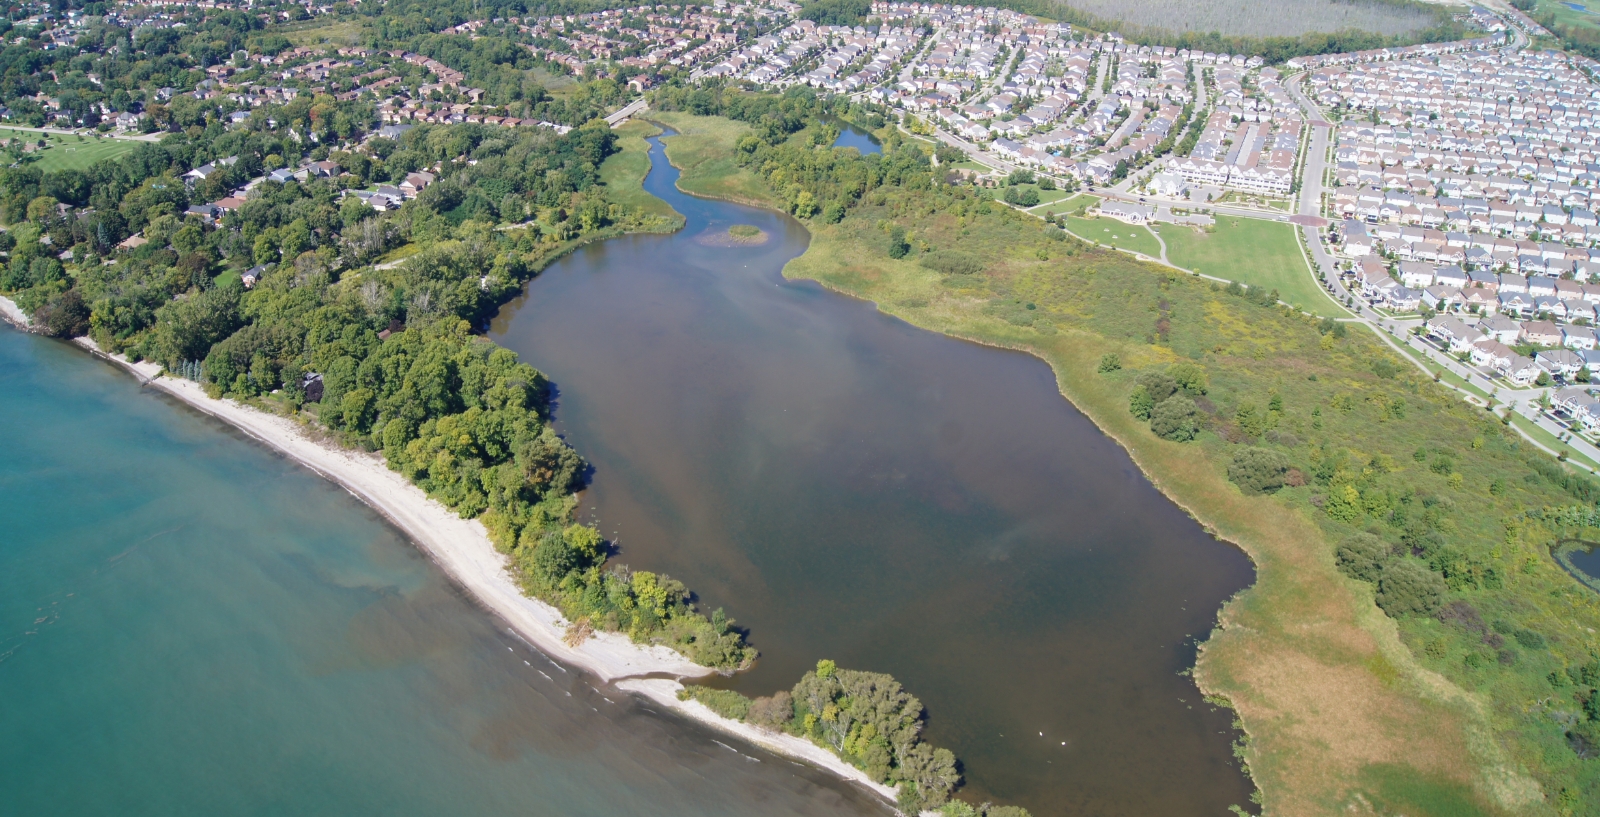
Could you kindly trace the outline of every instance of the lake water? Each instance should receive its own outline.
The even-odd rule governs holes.
[[[583,509],[619,542],[624,562],[674,575],[746,627],[764,656],[753,670],[723,683],[754,695],[789,686],[820,658],[897,676],[930,710],[929,736],[964,759],[970,795],[1025,805],[1039,815],[1216,815],[1248,802],[1250,787],[1231,757],[1231,713],[1210,710],[1184,671],[1224,600],[1253,579],[1242,553],[1214,539],[1151,486],[1122,450],[1060,396],[1050,368],[1033,357],[961,342],[918,329],[810,282],[783,280],[780,268],[808,246],[806,229],[785,215],[684,196],[657,140],[646,188],[687,216],[687,228],[674,236],[633,236],[589,246],[551,267],[492,323],[492,336],[550,375],[559,391],[557,419],[568,440],[596,466]],[[715,239],[736,223],[755,224],[772,237],[764,246],[731,246]]]
[[[855,147],[863,155],[882,152],[882,148],[877,139],[867,131],[852,124],[842,121],[835,121],[834,124],[841,128],[840,133],[833,144],[834,147]]]
[[[1567,555],[1572,565],[1577,569],[1593,579],[1600,580],[1600,546],[1591,546],[1584,548],[1580,548],[1569,551]]]
[[[6,430],[0,481],[0,815],[526,815],[614,817],[618,815],[889,815],[881,801],[819,772],[724,739],[564,670],[529,649],[470,601],[391,527],[337,487],[69,346],[0,327],[0,427]]]

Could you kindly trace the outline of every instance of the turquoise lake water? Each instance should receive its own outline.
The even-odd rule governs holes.
[[[503,625],[471,603],[395,530],[337,487],[71,347],[0,327],[0,427],[7,433],[0,478],[0,815],[739,815],[887,815],[880,802],[815,770],[746,747],[730,748],[705,731],[564,671],[507,634]]]

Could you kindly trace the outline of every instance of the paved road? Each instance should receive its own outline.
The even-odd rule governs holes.
[[[613,128],[619,127],[631,117],[649,108],[646,99],[641,98],[630,103],[618,111],[606,117],[605,121]]]

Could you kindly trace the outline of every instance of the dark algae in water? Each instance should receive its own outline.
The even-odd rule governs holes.
[[[683,195],[658,140],[645,188],[687,217],[686,229],[672,236],[628,236],[585,247],[547,269],[492,324],[491,337],[541,366],[558,394],[555,423],[596,469],[582,505],[633,568],[670,573],[695,590],[704,609],[726,608],[762,653],[752,670],[712,683],[750,701],[715,695],[749,713],[831,658],[841,668],[890,675],[926,709],[922,735],[960,760],[963,799],[1025,805],[1036,814],[1201,815],[1249,803],[1251,787],[1232,756],[1231,713],[1210,708],[1186,675],[1222,601],[1252,581],[1251,565],[1238,550],[1213,538],[1154,488],[1122,450],[1061,396],[1049,366],[1034,358],[925,332],[809,282],[784,280],[779,270],[808,247],[809,233],[786,215]],[[763,246],[711,247],[694,240],[702,231],[751,224],[773,237]]]

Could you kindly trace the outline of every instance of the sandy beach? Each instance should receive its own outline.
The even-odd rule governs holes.
[[[378,455],[341,449],[312,440],[296,421],[229,400],[210,398],[196,382],[163,376],[157,363],[133,363],[118,355],[107,354],[88,338],[76,338],[73,343],[124,368],[149,387],[158,388],[194,408],[223,421],[346,489],[401,529],[449,575],[539,651],[701,723],[778,754],[804,761],[866,787],[893,803],[894,789],[872,782],[865,774],[826,750],[800,738],[771,732],[717,715],[699,702],[678,700],[679,679],[709,676],[716,670],[693,663],[667,646],[639,646],[620,633],[597,633],[574,649],[563,641],[568,622],[553,606],[523,595],[509,575],[507,557],[497,552],[480,522],[461,518],[386,466]],[[11,300],[0,297],[0,318],[26,328],[27,319]]]
[[[31,328],[31,321],[14,302],[8,298],[0,297],[0,318],[21,328],[26,329]]]

